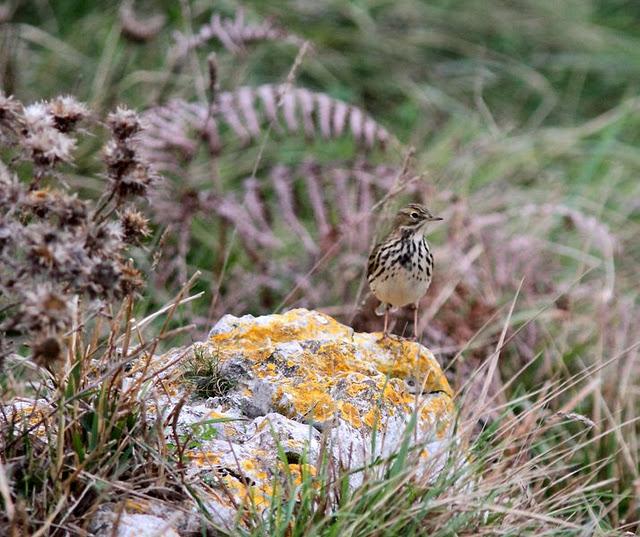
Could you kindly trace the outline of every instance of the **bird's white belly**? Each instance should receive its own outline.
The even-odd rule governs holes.
[[[399,268],[397,272],[391,275],[386,279],[380,278],[371,284],[371,288],[375,296],[381,301],[389,304],[394,307],[400,307],[417,302],[425,295],[432,279],[423,274],[422,279],[408,275],[404,268]]]

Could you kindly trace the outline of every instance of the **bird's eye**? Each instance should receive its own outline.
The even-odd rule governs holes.
[[[411,218],[416,220],[420,218],[420,216],[418,212],[413,212],[410,214]]]

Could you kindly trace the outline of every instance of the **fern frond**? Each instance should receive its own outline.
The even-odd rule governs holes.
[[[176,58],[180,59],[193,49],[199,48],[211,40],[216,39],[230,52],[236,54],[246,49],[247,45],[262,41],[282,41],[300,46],[304,40],[286,31],[270,21],[266,21],[259,24],[253,24],[246,21],[244,10],[238,9],[234,19],[221,17],[218,13],[214,13],[208,23],[200,28],[197,34],[191,36],[187,36],[179,32],[174,33],[175,44],[172,52]]]
[[[162,29],[166,21],[165,14],[160,14],[140,16],[136,14],[133,8],[132,0],[126,0],[121,6],[118,13],[123,35],[134,41],[141,42],[145,42],[154,38]]]
[[[174,172],[178,172],[183,161],[192,159],[195,155],[205,133],[217,128],[216,121],[207,121],[207,108],[201,105],[180,100],[173,100],[163,106],[152,108],[143,115],[144,126],[150,130],[139,138],[140,146],[145,155],[158,166],[158,170]]]
[[[141,144],[146,150],[149,158],[153,160],[164,170],[175,170],[177,166],[176,153],[188,159],[194,156],[202,140],[208,141],[211,151],[215,154],[222,149],[218,128],[218,122],[225,122],[242,144],[247,144],[259,138],[266,125],[272,124],[275,132],[295,134],[302,130],[308,139],[319,137],[326,139],[337,138],[348,133],[359,144],[367,148],[379,147],[384,150],[391,138],[388,131],[360,108],[333,98],[323,93],[317,93],[306,89],[284,85],[265,85],[255,88],[246,86],[233,91],[220,93],[209,111],[206,105],[176,100],[147,111],[144,116],[147,127],[141,138]]]

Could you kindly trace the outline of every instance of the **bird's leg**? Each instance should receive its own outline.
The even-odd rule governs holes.
[[[384,321],[383,338],[386,338],[388,335],[387,331],[388,329],[388,322],[389,306],[387,305],[385,306],[384,315]]]
[[[418,316],[419,302],[414,303],[414,340],[418,342]]]

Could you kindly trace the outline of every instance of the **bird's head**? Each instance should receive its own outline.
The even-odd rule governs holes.
[[[427,222],[443,220],[442,218],[433,216],[429,210],[425,206],[416,203],[412,203],[400,210],[395,217],[394,226],[397,229],[409,230],[409,231],[413,232],[422,231]]]

